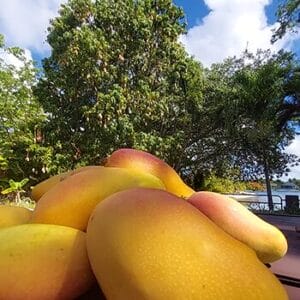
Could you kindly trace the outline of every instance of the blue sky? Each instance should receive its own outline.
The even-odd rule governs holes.
[[[271,46],[270,42],[272,31],[276,26],[276,11],[281,0],[186,0],[175,0],[173,1],[185,11],[188,28],[187,35],[181,39],[187,50],[192,55],[206,66],[208,66],[212,63],[220,61],[229,56],[238,55],[245,49],[255,52],[258,48],[265,49],[269,48],[276,52],[282,48],[293,51],[300,57],[300,42],[299,35],[288,35]]]
[[[210,10],[204,1],[198,0],[174,0],[174,3],[179,6],[183,8],[187,17],[188,22],[188,26],[189,28],[194,26],[198,24],[198,23],[202,21],[200,20],[208,14]],[[277,0],[273,0],[270,4],[265,7],[266,12],[268,19],[268,23],[271,24],[275,22],[276,20],[276,10],[278,6],[281,1]]]
[[[282,40],[273,45],[270,45],[271,30],[274,26],[275,18],[275,13],[279,3],[284,0],[173,0],[175,4],[182,7],[186,15],[188,30],[187,35],[180,39],[190,54],[207,66],[214,62],[221,61],[228,56],[239,55],[243,50],[247,49],[254,52],[258,48],[270,48],[275,51],[284,48],[288,50],[292,50],[300,56],[300,42],[299,35],[287,36]],[[5,34],[8,44],[15,45],[28,49],[28,55],[31,55],[35,60],[39,61],[50,53],[50,49],[45,41],[49,19],[55,17],[60,4],[67,0],[2,0],[0,14],[0,32]]]
[[[173,0],[176,5],[183,7],[187,21],[187,34],[180,38],[188,53],[207,67],[216,62],[220,62],[228,56],[240,55],[246,48],[254,53],[258,48],[276,51],[282,48],[294,51],[300,58],[300,33],[292,35],[286,35],[283,39],[272,45],[270,41],[272,30],[276,25],[275,12],[281,0]],[[42,58],[48,56],[50,52],[50,46],[45,42],[49,20],[57,15],[58,7],[67,0],[1,0],[0,19],[0,33],[4,34],[8,45],[15,45],[24,48],[28,57],[40,62]],[[300,155],[300,138],[298,137],[286,151]],[[300,168],[297,168],[290,176],[300,178]]]

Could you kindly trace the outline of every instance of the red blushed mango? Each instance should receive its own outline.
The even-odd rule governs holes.
[[[188,199],[188,202],[197,208],[217,225],[233,237],[247,245],[255,251],[258,257],[262,262],[267,263],[275,261],[284,256],[287,251],[287,242],[285,237],[281,231],[274,226],[266,222],[251,212],[236,200],[220,194],[211,192],[197,192]]]
[[[141,188],[135,188],[113,194],[97,205],[90,218],[87,230],[87,243],[88,255],[95,275],[107,299],[120,300],[183,300],[188,299],[215,300],[219,299],[242,300],[287,300],[287,294],[278,279],[272,273],[257,257],[252,249],[228,235],[192,205],[180,198],[165,191]]]
[[[174,169],[162,160],[151,154],[140,150],[131,149],[123,148],[125,149],[120,149],[114,152],[106,159],[105,166],[108,167],[120,167],[128,169],[132,169],[147,172],[157,177],[162,181],[165,186],[167,191],[181,197],[185,198],[191,196],[195,191],[186,185]]]
[[[100,167],[96,169],[90,169],[70,176],[58,184],[41,197],[36,206],[31,219],[31,223],[41,223],[62,225],[76,228],[81,230],[85,230],[91,213],[96,205],[105,198],[114,193],[126,189],[136,187],[148,187],[162,189],[166,189],[161,181],[156,177],[148,173],[141,172],[119,168],[112,168]]]
[[[62,226],[41,224],[26,224],[0,229],[0,299],[7,300],[59,300],[74,299],[87,291],[94,283],[95,279],[90,267],[86,249],[86,234],[78,230],[71,228]]]
[[[49,178],[39,183],[32,188],[31,194],[31,198],[35,201],[37,202],[45,193],[60,182],[64,180],[68,177],[81,172],[91,169],[97,168],[101,168],[101,166],[86,166],[84,167],[80,167],[74,170],[69,171],[49,177]]]

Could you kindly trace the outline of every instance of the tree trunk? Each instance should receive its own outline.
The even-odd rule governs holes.
[[[268,162],[266,157],[264,157],[264,165],[265,181],[267,190],[267,194],[269,210],[272,211],[274,210],[273,200],[272,197],[272,193],[270,180],[269,171]]]

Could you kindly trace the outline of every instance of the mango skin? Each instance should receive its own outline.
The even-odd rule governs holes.
[[[221,228],[233,237],[246,244],[254,250],[261,261],[265,263],[273,262],[281,258],[286,254],[288,246],[286,238],[280,230],[274,226],[266,222],[254,214],[236,200],[220,194],[211,192],[197,192],[188,199],[188,202],[192,204]]]
[[[36,224],[27,224],[6,228],[0,230],[0,299],[11,300],[47,300],[74,299],[82,294],[90,288],[95,280],[94,276],[91,270],[86,250],[86,234],[82,232],[72,228],[54,225]]]
[[[34,201],[38,202],[41,197],[48,191],[53,187],[60,182],[64,180],[68,177],[83,171],[85,171],[92,168],[102,168],[99,166],[84,166],[86,167],[81,167],[74,170],[69,171],[58,174],[50,177],[34,186],[31,191],[31,197]]]
[[[87,224],[91,213],[97,204],[109,195],[122,190],[134,187],[150,187],[160,189],[166,189],[161,181],[151,174],[118,168],[107,168],[103,167],[99,169],[93,169],[78,173],[65,179],[43,195],[37,204],[31,218],[31,223],[41,223],[54,224],[68,226],[82,230],[86,230]]]
[[[157,177],[162,181],[165,186],[167,191],[181,197],[185,198],[191,196],[195,191],[188,186],[183,181],[177,173],[172,167],[162,160],[151,154],[144,151],[126,148],[125,148],[114,151],[106,160],[105,167],[120,167],[135,170],[141,170],[149,173]]]
[[[31,193],[31,199],[37,202],[44,194],[54,186],[60,182],[65,179],[70,171],[68,172],[66,172],[52,176],[45,180],[37,184],[32,188]]]
[[[0,205],[0,229],[6,227],[8,227],[27,223],[30,219],[33,212],[28,209],[23,207],[7,205]]]
[[[180,300],[184,299],[205,300],[227,299],[234,300],[279,300],[288,299],[286,292],[280,282],[256,256],[254,251],[247,246],[228,235],[194,207],[184,200],[164,191],[140,188],[136,188],[114,194],[97,205],[90,218],[87,230],[87,249],[93,271],[107,299],[120,300],[164,300],[169,299]]]

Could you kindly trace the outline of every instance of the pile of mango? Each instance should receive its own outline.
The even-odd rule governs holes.
[[[146,152],[130,149],[119,149],[107,158],[103,166],[88,166],[54,176],[36,185],[32,191],[32,197],[37,203],[34,211],[18,207],[0,206],[0,300],[39,300],[92,299],[84,297],[97,285],[104,295],[94,294],[93,299],[128,300],[216,300],[220,299],[275,300],[288,299],[285,289],[266,265],[284,256],[287,250],[287,242],[283,234],[275,227],[263,221],[233,199],[211,192],[196,192],[186,185],[175,171],[165,162]]]

